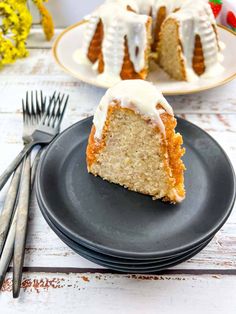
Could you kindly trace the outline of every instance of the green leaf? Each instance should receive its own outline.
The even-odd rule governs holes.
[[[222,0],[209,0],[210,3],[218,4],[221,5],[222,4]]]

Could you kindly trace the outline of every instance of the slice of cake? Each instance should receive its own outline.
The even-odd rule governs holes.
[[[185,168],[180,156],[184,155],[184,150],[181,146],[183,142],[181,134],[175,133],[176,121],[171,107],[160,92],[152,84],[142,80],[124,80],[108,90],[102,99],[98,107],[94,116],[93,125],[90,135],[87,148],[87,163],[88,171],[96,176],[98,175],[104,179],[114,183],[119,184],[131,190],[145,194],[150,195],[155,199],[162,199],[173,203],[180,202],[184,199],[185,195],[184,184],[184,172]]]

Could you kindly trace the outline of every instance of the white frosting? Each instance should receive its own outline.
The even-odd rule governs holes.
[[[82,51],[76,54],[75,58],[78,63],[89,63],[87,56],[88,48],[96,30],[98,23],[101,19],[103,24],[104,36],[102,46],[102,50],[104,62],[104,72],[98,76],[98,80],[113,84],[119,81],[124,58],[124,38],[127,37],[128,47],[131,60],[137,73],[141,71],[145,66],[145,54],[148,44],[146,25],[148,19],[148,15],[152,12],[153,24],[155,26],[157,13],[161,7],[165,7],[167,12],[168,18],[175,18],[179,23],[179,36],[182,43],[183,50],[182,57],[184,61],[188,81],[199,79],[192,67],[192,63],[195,45],[195,36],[199,34],[201,41],[204,55],[205,71],[202,77],[209,78],[219,74],[223,69],[220,63],[222,60],[215,32],[212,25],[216,25],[215,19],[207,0],[105,0],[107,1],[88,17],[88,21],[86,29]],[[137,14],[126,10],[129,5]],[[97,71],[97,63],[92,67]],[[177,8],[181,10],[174,13]]]
[[[99,105],[95,113],[93,121],[96,130],[95,134],[95,138],[101,139],[103,128],[105,123],[109,106],[116,103],[113,101],[118,101],[120,106],[124,108],[129,108],[140,114],[146,118],[150,119],[154,124],[158,126],[161,132],[165,135],[165,128],[161,118],[161,114],[165,112],[173,116],[173,111],[171,107],[162,94],[154,85],[146,81],[142,80],[125,80],[120,82],[111,88],[107,90],[107,91],[101,100]],[[163,108],[156,108],[159,103]]]
[[[102,44],[102,50],[104,65],[104,73],[98,78],[105,80],[116,82],[120,80],[120,73],[122,68],[124,56],[124,45],[125,37],[127,38],[130,60],[131,60],[137,73],[141,71],[145,66],[145,52],[148,44],[146,24],[149,18],[147,15],[138,15],[126,9],[127,5],[130,1],[124,1],[122,6],[120,0],[115,1],[113,0],[101,6],[90,16],[84,38],[84,42],[82,50],[82,54],[87,55],[88,49],[95,32],[100,19],[102,20],[104,36]],[[84,58],[80,58],[80,54],[75,57],[81,63],[86,63]]]
[[[181,8],[183,5],[187,0],[153,0],[152,11],[153,19],[156,19],[156,15],[159,10],[161,7],[165,7],[167,15],[171,14],[173,12],[177,9]]]
[[[113,3],[120,5],[118,6],[122,6],[122,8],[127,9],[127,7],[129,7],[134,11],[138,13],[139,11],[140,13],[139,7],[137,1],[138,0],[107,0],[103,3],[106,4],[115,4]],[[144,14],[143,12],[142,14]]]
[[[176,18],[180,25],[179,34],[183,48],[183,52],[182,56],[185,63],[186,72],[188,81],[197,80],[199,77],[194,71],[192,67],[192,61],[194,53],[195,43],[195,37],[198,33],[200,37],[203,50],[205,67],[205,71],[202,77],[207,78],[214,77],[223,71],[223,68],[220,63],[222,60],[222,55],[219,51],[219,48],[215,32],[212,26],[214,24],[216,28],[216,22],[214,16],[207,0],[136,0],[139,4],[140,11],[142,14],[142,4],[145,3],[152,7],[152,11],[153,25],[155,25],[157,13],[161,7],[165,7],[168,18]],[[175,9],[180,9],[179,11],[174,13]]]
[[[90,43],[95,33],[98,23],[100,19],[98,15],[91,15],[87,17],[88,21],[86,25],[86,29],[84,33],[83,41],[82,54],[80,55],[84,54],[84,58],[80,60],[81,62],[82,63],[84,63],[85,58],[86,59],[90,62],[87,57],[87,53],[89,48]]]
[[[187,76],[188,81],[194,80],[198,78],[192,67],[192,62],[194,53],[195,43],[195,39],[196,35],[200,36],[203,52],[204,57],[205,71],[202,76],[207,78],[209,77],[213,77],[223,71],[223,67],[219,64],[222,57],[219,51],[219,48],[215,32],[212,25],[216,25],[215,19],[213,15],[212,11],[208,3],[204,0],[200,0],[194,1],[186,0],[181,7],[181,10],[175,13],[170,14],[168,18],[174,18],[178,20],[180,26],[179,33],[183,48],[183,54],[182,54],[185,64]]]
[[[139,13],[149,15],[151,12],[153,6],[154,0],[135,0],[138,6],[138,11]]]

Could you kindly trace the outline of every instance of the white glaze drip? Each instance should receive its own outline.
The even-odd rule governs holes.
[[[177,20],[180,26],[179,33],[184,52],[182,56],[185,63],[187,78],[188,81],[196,80],[199,78],[192,68],[192,62],[195,44],[195,37],[197,34],[200,36],[203,49],[205,68],[205,73],[201,76],[207,78],[216,76],[223,71],[223,67],[219,64],[222,62],[222,54],[219,52],[217,38],[212,25],[216,26],[216,22],[214,16],[207,0],[135,0],[138,2],[140,11],[142,14],[142,9],[144,2],[152,8],[153,25],[156,25],[156,17],[161,7],[165,7],[168,18],[173,18]],[[177,8],[180,11],[174,12]]]
[[[104,3],[106,4],[113,3],[117,4],[121,6],[125,9],[127,9],[127,7],[131,8],[134,11],[138,13],[139,11],[140,13],[139,7],[137,1],[138,0],[106,0]]]
[[[114,101],[118,101],[121,107],[133,109],[134,111],[151,120],[153,124],[157,125],[165,137],[165,128],[161,118],[161,114],[165,112],[173,116],[173,111],[171,107],[162,94],[154,85],[146,81],[140,80],[126,80],[120,82],[113,87],[107,90],[107,91],[101,100],[99,105],[95,113],[93,122],[96,130],[95,134],[95,138],[101,138],[104,125],[107,116],[107,112],[110,105],[114,104]],[[163,109],[158,109],[157,106],[159,103]]]
[[[166,14],[168,15],[175,11],[176,9],[180,9],[187,0],[153,0],[152,10],[153,18],[153,19],[157,19],[156,18],[157,13],[161,7],[165,7],[166,9]]]
[[[213,77],[223,71],[223,67],[219,63],[221,56],[219,51],[218,44],[215,32],[212,25],[216,27],[216,23],[211,9],[208,3],[205,2],[205,0],[192,1],[188,0],[183,5],[179,11],[170,15],[169,14],[169,18],[174,18],[178,21],[180,26],[179,30],[180,38],[183,48],[183,58],[185,62],[188,82],[199,78],[195,73],[192,67],[192,63],[194,52],[195,43],[195,39],[196,35],[200,36],[203,52],[204,57],[205,71],[201,77]]]
[[[150,14],[152,10],[153,4],[155,0],[136,0],[136,2],[138,6],[138,11],[139,13],[148,15]]]
[[[113,84],[119,81],[124,57],[124,38],[127,38],[129,52],[131,60],[137,73],[141,71],[145,65],[145,53],[148,45],[146,25],[148,19],[148,15],[152,12],[153,26],[155,25],[157,13],[161,7],[165,6],[168,18],[174,18],[179,24],[179,35],[183,48],[183,52],[182,57],[184,61],[188,81],[199,79],[192,67],[192,63],[194,51],[196,34],[200,36],[204,55],[205,71],[202,76],[208,78],[219,74],[223,69],[220,63],[223,57],[218,48],[218,44],[212,24],[216,27],[215,19],[207,0],[106,0],[105,4],[99,7],[88,19],[88,24],[86,30],[82,52],[75,55],[75,60],[79,63],[88,63],[87,52],[91,41],[93,37],[100,19],[102,20],[104,29],[104,39],[102,45],[102,49],[104,61],[104,72],[98,76],[98,80]],[[127,6],[131,7],[137,14],[126,10]],[[180,11],[173,13],[177,8]],[[97,69],[96,64],[92,68]]]
[[[82,50],[85,56],[87,55],[88,49],[97,27],[99,21],[102,20],[104,36],[102,44],[102,49],[104,65],[104,72],[98,77],[100,80],[104,80],[116,82],[120,80],[120,73],[122,68],[124,57],[124,48],[125,38],[127,38],[130,59],[134,66],[135,71],[138,73],[145,67],[145,53],[148,44],[146,23],[147,24],[149,17],[145,15],[136,14],[126,9],[128,4],[133,8],[138,9],[133,5],[134,1],[109,0],[107,3],[99,7],[89,18],[84,38],[84,42]],[[76,59],[79,63],[86,63],[84,58],[80,58],[80,54],[77,54]]]
[[[87,57],[87,53],[89,48],[90,43],[93,37],[100,19],[99,16],[93,15],[91,15],[87,17],[88,20],[86,29],[84,33],[83,41],[82,52],[83,53],[85,58],[81,59],[81,60],[83,64],[86,57],[87,59],[87,61],[90,62]],[[79,58],[78,60],[80,60]]]
[[[168,18],[172,18],[176,19],[180,26],[179,33],[182,44],[184,49],[183,58],[186,67],[187,79],[188,81],[195,80],[199,78],[192,69],[192,62],[195,44],[195,37],[197,34],[200,36],[203,49],[205,66],[205,71],[202,77],[213,77],[223,71],[223,67],[219,64],[222,60],[222,56],[218,50],[218,44],[214,30],[212,26],[213,24],[216,28],[216,22],[211,9],[208,3],[208,0],[167,0],[136,0],[139,5],[140,12],[142,13],[144,3],[152,8],[153,25],[156,25],[156,17],[161,7],[165,7]],[[180,11],[173,13],[177,8]]]

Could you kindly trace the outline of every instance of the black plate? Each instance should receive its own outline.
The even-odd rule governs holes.
[[[174,258],[158,261],[153,262],[150,264],[145,264],[148,262],[146,261],[142,264],[137,264],[131,260],[126,264],[121,263],[113,256],[113,261],[107,260],[107,256],[105,256],[105,259],[101,258],[101,254],[90,250],[90,249],[77,244],[77,243],[70,239],[59,230],[50,220],[46,215],[44,211],[42,210],[43,215],[48,224],[61,240],[74,251],[78,254],[87,259],[99,265],[115,270],[123,272],[130,272],[134,273],[141,272],[150,273],[160,271],[177,265],[191,258],[201,251],[205,246],[207,246],[212,239],[213,238],[209,239],[198,247],[191,250]],[[108,256],[109,260],[111,258]]]
[[[235,198],[235,183],[234,172],[229,159],[217,142],[205,132],[188,121],[178,118],[178,131],[183,135],[186,152],[184,159],[187,170],[185,176],[185,182],[187,193],[186,199],[180,205],[173,205],[159,201],[154,201],[148,196],[129,191],[118,185],[112,184],[92,175],[87,173],[85,158],[86,145],[92,122],[92,116],[75,124],[62,133],[51,143],[41,161],[37,179],[37,197],[41,199],[48,216],[69,238],[95,251],[124,258],[143,259],[153,259],[178,254],[199,245],[214,235],[226,221],[232,209]]]
[[[57,235],[60,239],[77,253],[84,257],[93,261],[109,263],[110,266],[127,267],[132,267],[134,266],[138,268],[144,268],[162,266],[163,268],[163,265],[175,262],[176,264],[179,260],[183,262],[183,258],[187,258],[186,259],[199,249],[208,244],[211,239],[208,240],[202,244],[188,251],[178,255],[174,257],[158,259],[158,260],[143,260],[124,259],[116,257],[110,256],[94,251],[79,244],[68,237],[60,230],[53,223],[49,218],[41,204],[40,200],[39,202],[40,209],[46,221],[51,228]]]
[[[76,250],[71,247],[74,251],[83,257],[91,261],[92,262],[105,267],[111,269],[121,272],[130,273],[153,273],[162,271],[168,269],[177,265],[190,259],[196,255],[206,247],[211,240],[212,239],[210,239],[202,245],[197,248],[190,253],[188,253],[171,261],[164,262],[162,263],[157,263],[156,266],[152,265],[153,266],[145,265],[143,266],[145,267],[139,267],[136,265],[131,266],[123,265],[115,265],[117,264],[102,261],[87,255],[87,254],[82,253],[78,250]],[[66,244],[70,247],[69,243]]]

